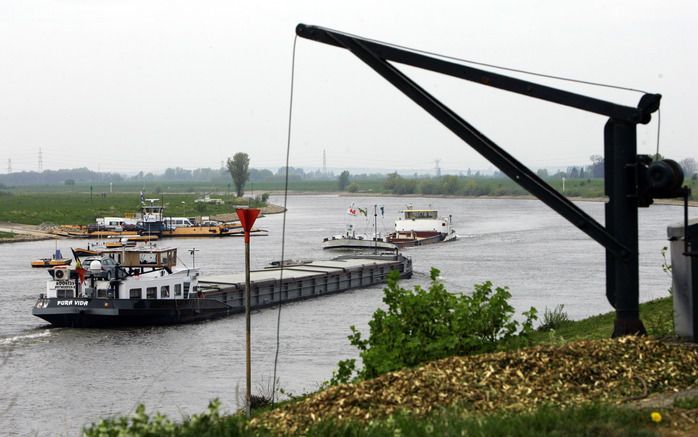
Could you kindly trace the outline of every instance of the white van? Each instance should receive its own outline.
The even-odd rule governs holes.
[[[191,227],[195,225],[186,217],[166,217],[163,219],[163,223],[166,229],[175,229],[178,227]]]

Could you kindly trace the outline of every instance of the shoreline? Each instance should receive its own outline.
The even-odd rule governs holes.
[[[411,194],[399,195],[383,193],[371,193],[365,192],[357,193],[339,192],[341,191],[327,192],[289,191],[287,195],[296,196],[324,196],[351,197],[388,197],[421,198],[459,199],[480,200],[540,200],[532,195],[472,196],[440,195],[427,195]],[[0,231],[13,233],[15,237],[7,238],[0,238],[0,244],[19,242],[37,241],[53,239],[62,239],[63,237],[41,229],[41,225],[35,225],[5,222],[0,222]],[[607,202],[607,197],[567,197],[571,202]],[[283,213],[285,208],[281,205],[269,204],[262,208],[262,214],[276,214]],[[683,206],[683,201],[679,199],[656,199],[654,205]],[[222,220],[233,220],[237,217],[235,213],[212,216],[212,218]],[[689,207],[694,208],[698,207],[698,201],[689,201]],[[283,195],[283,192],[271,192],[272,195]]]
[[[7,222],[0,222],[0,231],[14,234],[14,236],[9,238],[0,238],[0,244],[4,244],[18,242],[39,241],[53,239],[58,239],[58,236],[42,230],[39,225],[20,224]]]

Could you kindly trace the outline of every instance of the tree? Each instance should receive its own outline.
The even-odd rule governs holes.
[[[698,171],[698,164],[694,158],[683,158],[679,163],[683,169],[685,178],[687,179],[689,178]]]
[[[340,191],[344,191],[347,187],[349,184],[350,173],[346,170],[344,170],[340,175],[338,179],[338,186]]]
[[[245,153],[239,152],[234,155],[232,161],[229,157],[227,160],[227,167],[235,186],[237,197],[242,197],[244,193],[244,187],[249,178],[249,156]]]
[[[592,164],[590,168],[591,176],[593,178],[604,178],[604,158],[599,155],[591,155],[590,158]]]

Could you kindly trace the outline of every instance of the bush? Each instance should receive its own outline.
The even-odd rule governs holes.
[[[564,305],[561,304],[556,306],[552,311],[546,307],[544,311],[542,323],[538,329],[542,331],[546,331],[559,329],[563,325],[569,322],[568,314],[564,310]]]
[[[358,192],[359,188],[359,185],[355,182],[353,182],[349,184],[347,188],[347,191],[351,193],[355,193]]]
[[[527,334],[533,331],[532,324],[537,319],[535,307],[524,313],[525,319],[522,325],[513,319],[514,309],[507,301],[511,296],[507,287],[494,289],[491,282],[476,284],[472,295],[456,295],[448,292],[438,278],[440,271],[432,267],[430,287],[426,291],[418,285],[413,291],[398,287],[399,273],[390,272],[383,300],[388,308],[376,310],[369,324],[370,332],[368,338],[364,339],[359,331],[352,325],[349,339],[351,344],[359,349],[364,368],[357,373],[360,378],[371,378],[386,372],[453,355],[460,355],[493,350],[497,342],[519,334]],[[355,369],[355,360],[342,360],[330,384],[348,382]]]
[[[132,417],[120,417],[101,420],[97,423],[83,429],[83,435],[87,437],[122,436],[189,436],[214,435],[241,435],[245,428],[245,421],[243,416],[238,415],[232,416],[219,414],[220,402],[218,399],[211,401],[206,412],[188,417],[180,424],[174,422],[165,416],[159,413],[150,416],[146,413],[145,408],[142,404],[137,407]]]

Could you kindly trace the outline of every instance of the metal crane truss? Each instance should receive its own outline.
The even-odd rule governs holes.
[[[299,24],[295,30],[298,36],[326,44],[347,49],[425,110],[518,184],[599,243],[606,249],[606,295],[616,314],[613,336],[646,333],[639,316],[638,217],[638,207],[649,205],[639,200],[638,188],[640,171],[637,154],[636,125],[649,123],[653,112],[658,110],[661,94],[644,94],[636,107],[630,107],[471,67],[415,52],[316,26]],[[409,78],[388,61],[432,71],[508,91],[609,117],[604,130],[605,192],[609,199],[605,206],[605,227],[575,205],[502,148]]]

